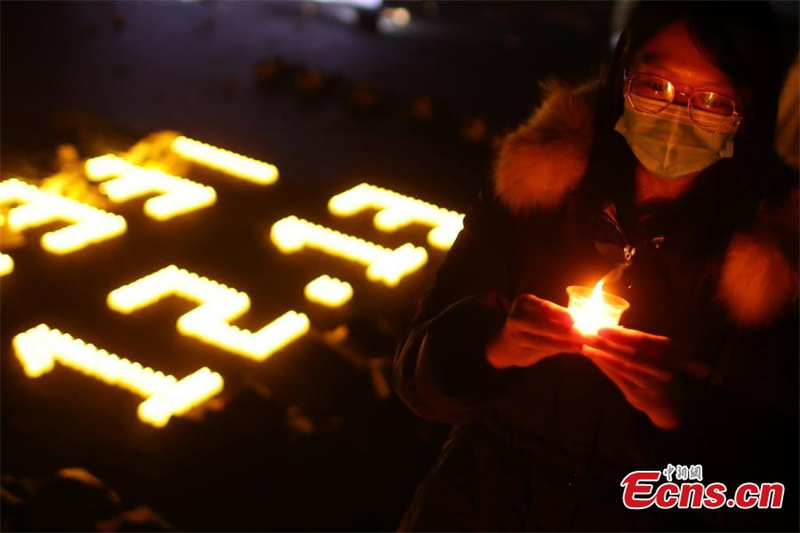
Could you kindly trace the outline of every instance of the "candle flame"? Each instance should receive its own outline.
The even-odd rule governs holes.
[[[604,281],[602,278],[595,286],[591,294],[590,299],[590,304],[593,308],[597,308],[603,305],[603,289]]]
[[[600,328],[616,326],[624,309],[617,304],[608,301],[603,290],[605,280],[601,279],[588,296],[578,297],[571,295],[568,309],[574,320],[574,328],[586,335],[595,335]]]

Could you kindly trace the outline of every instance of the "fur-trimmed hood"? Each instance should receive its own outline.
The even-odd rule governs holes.
[[[540,106],[527,121],[501,141],[494,169],[494,191],[500,202],[513,213],[519,215],[557,207],[580,182],[586,170],[592,139],[593,112],[586,96],[591,87],[574,89],[553,81],[543,84],[544,97]],[[752,229],[735,233],[726,252],[719,276],[717,298],[726,308],[730,317],[743,327],[759,327],[768,324],[790,305],[796,305],[798,298],[798,245],[800,218],[797,189],[785,203],[775,210],[761,209]]]

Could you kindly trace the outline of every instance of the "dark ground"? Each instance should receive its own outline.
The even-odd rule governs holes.
[[[126,147],[150,132],[166,128],[276,164],[282,173],[278,185],[260,188],[200,170],[186,176],[215,187],[219,197],[216,206],[160,224],[143,216],[141,199],[114,208],[129,221],[127,235],[62,258],[46,254],[36,242],[46,228],[26,232],[28,245],[12,251],[17,270],[2,281],[2,474],[16,476],[46,475],[61,467],[85,467],[120,493],[125,508],[148,504],[181,530],[393,530],[420,480],[433,461],[448,428],[418,420],[397,398],[379,399],[369,365],[377,364],[388,377],[390,356],[444,253],[429,248],[430,265],[392,290],[365,281],[363,268],[310,252],[284,257],[265,239],[272,222],[291,213],[390,246],[409,241],[424,245],[425,228],[415,227],[390,236],[373,230],[369,214],[336,220],[325,211],[328,198],[364,180],[463,212],[491,168],[491,138],[523,120],[537,100],[537,81],[554,74],[574,81],[588,75],[607,51],[610,3],[452,2],[406,4],[414,17],[410,27],[379,33],[342,22],[343,10],[288,2],[62,2],[2,2],[2,177],[44,178],[53,171],[54,148],[65,141],[77,146],[83,158]],[[179,336],[174,321],[192,305],[175,298],[125,318],[106,309],[105,294],[171,262],[249,293],[254,307],[237,325],[255,330],[290,307],[310,314],[313,333],[259,365]],[[61,367],[35,381],[25,377],[10,348],[11,337],[41,322],[179,377],[205,365],[223,374],[226,384],[219,408],[194,417],[175,419],[157,431],[136,420],[138,398]],[[322,313],[302,298],[303,284],[325,272],[354,283],[355,300],[341,311]],[[472,144],[461,137],[462,121],[478,117],[488,123],[488,137]],[[348,100],[359,82],[379,98],[375,109],[359,109]],[[332,347],[321,334],[343,323],[351,329],[349,341]],[[258,81],[255,67],[264,59],[282,67]],[[408,107],[419,96],[429,97],[433,112],[425,119],[425,100],[416,100],[416,116]]]

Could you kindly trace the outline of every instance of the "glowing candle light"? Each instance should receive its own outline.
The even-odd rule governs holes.
[[[173,140],[171,147],[172,151],[193,162],[201,164],[233,176],[242,179],[261,185],[268,185],[276,182],[278,178],[278,171],[275,166],[223,149],[212,146],[205,143],[182,136],[178,136]]]
[[[180,415],[216,396],[223,389],[223,381],[221,376],[205,367],[180,380],[110,353],[43,324],[15,336],[13,340],[13,348],[27,376],[35,378],[53,370],[56,361],[86,375],[127,390],[145,398],[138,410],[139,420],[158,427],[164,427],[172,416]]]
[[[623,313],[629,308],[629,302],[619,297],[603,291],[603,280],[600,280],[593,289],[587,287],[571,286],[567,288],[569,299],[568,309],[574,321],[574,328],[586,335],[595,335],[600,328],[617,326]]]
[[[14,262],[10,255],[0,253],[0,277],[9,274],[13,272],[14,266]]]
[[[367,266],[367,277],[372,281],[379,281],[389,286],[395,287],[402,278],[420,269],[426,264],[428,258],[426,249],[407,243],[394,250],[389,249],[353,236],[347,235],[293,216],[289,216],[276,222],[271,228],[271,240],[281,252],[289,254],[307,247]]]
[[[339,307],[345,304],[352,298],[353,292],[352,286],[348,283],[326,275],[323,275],[310,282],[305,288],[304,294],[308,300],[328,307]]]
[[[255,332],[239,328],[229,323],[245,314],[251,308],[248,295],[214,281],[171,265],[112,291],[107,298],[107,304],[113,310],[127,314],[151,305],[168,296],[177,295],[198,303],[198,307],[178,318],[177,327],[180,333],[195,338],[224,350],[262,362],[269,356],[302,336],[309,330],[310,324],[306,314],[289,311]]]
[[[116,203],[120,203],[149,194],[160,195],[146,200],[144,208],[147,215],[159,221],[166,220],[185,213],[213,205],[216,201],[216,193],[213,188],[154,169],[140,167],[114,155],[109,154],[87,160],[85,166],[86,176],[93,181],[106,181],[100,185],[100,191]]]
[[[162,427],[166,425],[172,415],[181,415],[196,407],[201,403],[221,392],[223,385],[222,377],[205,366],[199,370],[177,382],[173,385],[150,397],[138,406],[138,415],[140,419],[157,427]]]
[[[10,209],[6,222],[11,230],[18,231],[58,221],[66,221],[71,225],[44,234],[41,239],[42,247],[50,253],[65,254],[79,250],[94,243],[104,241],[122,234],[126,231],[126,222],[122,217],[54,193],[45,191],[16,179],[0,182],[0,204],[15,203],[24,204]]]
[[[383,231],[392,232],[414,223],[432,226],[432,230],[428,234],[428,243],[439,249],[446,250],[450,248],[463,227],[463,215],[399,193],[364,183],[333,197],[328,203],[329,211],[338,216],[351,216],[366,209],[373,208],[379,210],[373,219],[375,227]]]

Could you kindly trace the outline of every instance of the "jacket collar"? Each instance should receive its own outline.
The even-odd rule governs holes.
[[[592,139],[593,113],[586,94],[593,88],[589,85],[574,89],[555,81],[547,81],[542,86],[545,98],[529,119],[501,141],[494,166],[493,187],[499,202],[513,214],[520,216],[556,208],[579,184],[586,170]],[[782,205],[774,209],[762,208],[752,228],[738,232],[732,237],[719,272],[716,298],[726,308],[729,318],[742,327],[759,327],[767,325],[798,299],[798,221],[800,217],[797,189]]]

